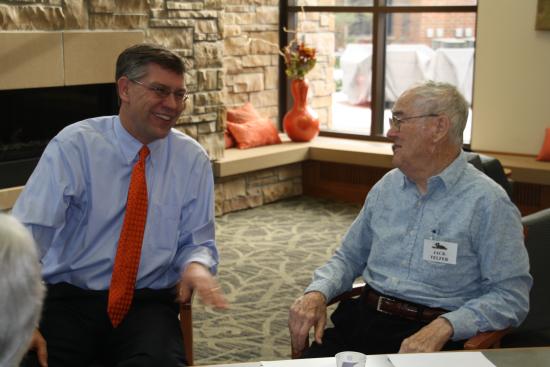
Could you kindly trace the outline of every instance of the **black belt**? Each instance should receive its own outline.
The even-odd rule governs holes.
[[[364,299],[367,306],[374,309],[379,312],[396,316],[415,321],[430,322],[443,314],[450,312],[441,308],[430,308],[425,306],[383,295],[366,285],[364,289],[363,299]]]

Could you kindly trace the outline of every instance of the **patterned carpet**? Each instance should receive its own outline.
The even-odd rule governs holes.
[[[221,261],[218,278],[230,303],[230,309],[226,311],[215,311],[205,307],[196,299],[193,308],[195,365],[206,364],[285,359],[290,357],[289,335],[287,327],[288,309],[293,300],[300,295],[310,281],[313,270],[329,258],[361,208],[355,205],[302,196],[252,209],[227,214],[217,219],[217,240]]]

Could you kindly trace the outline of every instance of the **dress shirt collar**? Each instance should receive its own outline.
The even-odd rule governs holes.
[[[467,163],[465,155],[462,149],[460,153],[454,161],[441,172],[438,174],[429,178],[428,181],[428,192],[429,192],[439,185],[443,185],[444,189],[448,189],[454,185],[462,175]],[[403,189],[412,186],[416,187],[416,184],[405,175],[403,173]]]
[[[443,184],[446,189],[448,189],[453,186],[459,179],[462,175],[467,163],[465,155],[462,149],[456,159],[439,174],[430,178],[428,181],[428,185],[433,180],[440,180]]]
[[[115,136],[119,145],[123,155],[128,164],[133,164],[137,160],[138,154],[143,144],[136,139],[126,130],[122,124],[119,116],[116,116],[114,126]],[[147,144],[150,151],[150,154],[148,158],[151,162],[151,164],[154,164],[157,153],[160,149],[162,143],[166,138],[159,139]]]

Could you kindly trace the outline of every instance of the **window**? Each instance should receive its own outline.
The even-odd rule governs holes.
[[[322,134],[329,135],[366,137],[377,140],[383,139],[389,128],[387,120],[392,107],[397,97],[412,84],[428,79],[447,82],[456,85],[471,105],[472,100],[477,0],[285,0],[281,7],[281,20],[287,29],[296,30],[298,37],[317,49],[318,60],[316,66],[307,76],[310,86],[308,98],[310,105],[320,116]],[[284,73],[281,73],[281,117],[292,103]],[[465,144],[470,142],[471,113],[464,135]],[[292,35],[281,31],[280,44],[286,44]]]

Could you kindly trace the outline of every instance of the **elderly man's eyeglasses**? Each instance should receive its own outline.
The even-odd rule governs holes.
[[[436,114],[424,114],[426,115],[422,115],[407,117],[400,118],[395,116],[390,117],[389,120],[390,127],[393,128],[397,129],[397,131],[400,131],[400,128],[402,124],[409,120],[427,117],[436,117],[440,115]]]
[[[188,99],[188,92],[184,89],[171,90],[170,88],[164,85],[147,84],[141,81],[134,79],[128,79],[131,81],[155,93],[159,98],[163,99],[168,98],[172,93],[177,103],[182,103]]]

